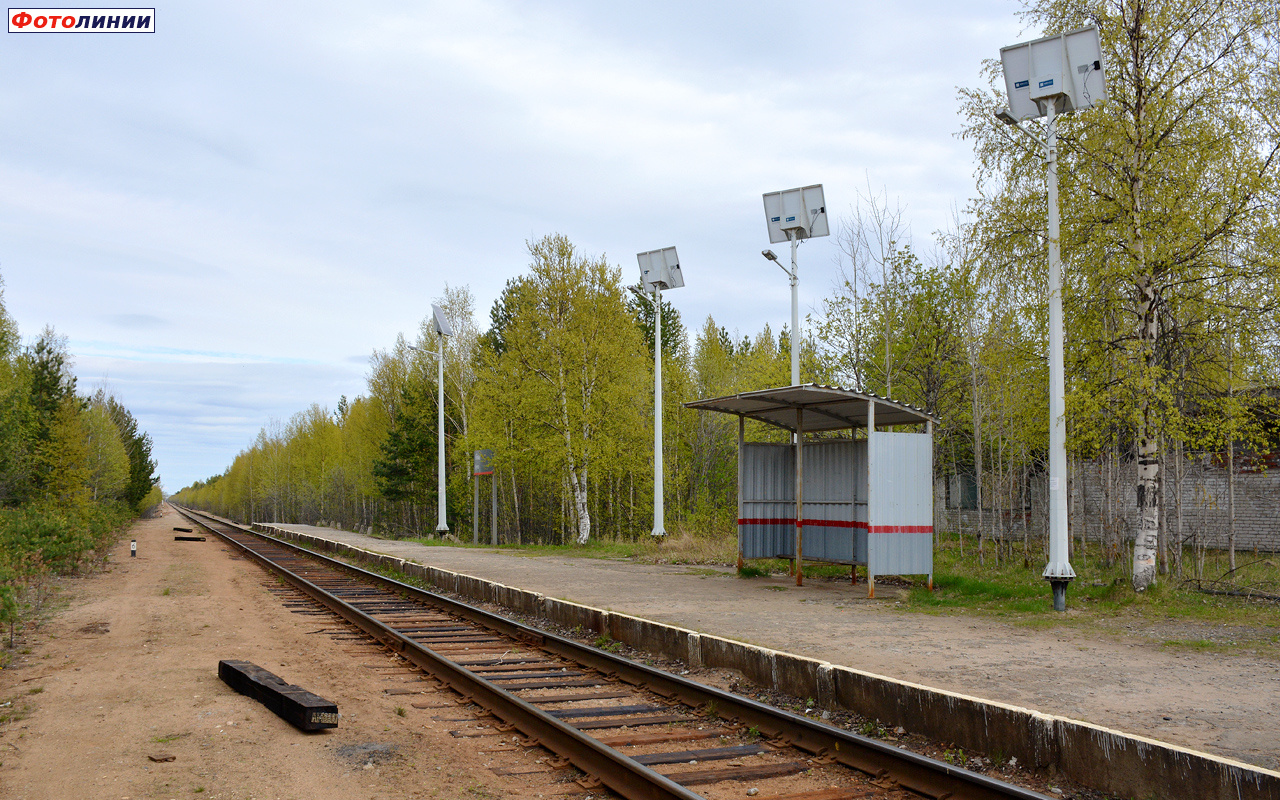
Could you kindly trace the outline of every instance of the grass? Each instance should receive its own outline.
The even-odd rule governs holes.
[[[1225,652],[1229,652],[1230,648],[1218,642],[1206,639],[1168,639],[1161,642],[1162,646],[1173,649],[1178,649],[1205,652],[1213,652],[1218,653]]]
[[[742,566],[737,573],[740,578],[765,577],[776,574],[790,574],[791,562],[785,559],[757,559]],[[812,563],[803,565],[802,572],[805,578],[834,580],[841,579],[848,580],[850,572],[850,566],[839,564],[821,564]]]
[[[660,539],[646,536],[634,540],[594,537],[586,545],[568,544],[500,544],[495,547],[483,542],[474,545],[465,539],[459,542],[433,537],[420,537],[401,540],[436,547],[473,548],[506,552],[517,555],[533,557],[576,557],[634,561],[640,563],[690,565],[715,564],[725,565],[735,563],[737,555],[736,539],[731,536],[714,536],[678,531]]]
[[[1019,542],[1012,558],[1005,558],[997,565],[989,542],[984,565],[978,563],[974,541],[967,536],[963,556],[954,535],[942,534],[935,549],[934,592],[918,582],[911,590],[905,608],[918,611],[943,614],[970,612],[1009,618],[1031,627],[1046,628],[1061,624],[1107,623],[1117,626],[1127,622],[1150,633],[1162,646],[1227,653],[1245,646],[1280,655],[1280,604],[1247,597],[1207,594],[1198,590],[1194,575],[1194,553],[1184,554],[1184,576],[1160,575],[1156,585],[1139,594],[1129,584],[1130,555],[1126,553],[1106,564],[1099,558],[1098,545],[1091,542],[1085,553],[1076,552],[1071,560],[1078,576],[1068,589],[1068,617],[1053,612],[1049,586],[1041,577],[1044,559],[1036,547],[1025,567]],[[1228,573],[1227,553],[1206,553],[1203,585],[1233,591],[1247,588],[1272,594],[1280,593],[1280,572],[1276,557],[1256,557],[1251,553],[1237,552],[1238,570],[1220,583],[1210,583]]]
[[[24,704],[18,704],[17,700],[12,699],[0,704],[0,724],[19,721],[26,719],[33,710],[31,706]]]
[[[606,632],[601,634],[594,640],[593,645],[597,648],[612,653],[616,653],[620,651],[623,646],[621,642],[613,640],[609,633]]]
[[[728,573],[723,570],[709,567],[691,567],[684,570],[681,574],[688,575],[696,575],[704,577],[724,577],[733,573]]]

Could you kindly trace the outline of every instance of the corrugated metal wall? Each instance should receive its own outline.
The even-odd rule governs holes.
[[[870,574],[932,574],[933,537],[932,524],[932,444],[930,436],[912,433],[877,432],[871,437],[870,514],[871,527],[868,539],[869,570]]]
[[[836,562],[867,562],[866,534],[867,452],[865,440],[833,440],[808,443],[803,447],[804,469],[803,549],[805,558]],[[794,448],[788,444],[753,443],[744,446],[741,475],[743,500],[743,511],[739,526],[740,547],[745,558],[794,557],[795,496],[794,491]],[[863,523],[863,527],[855,527],[855,521]]]
[[[794,550],[794,452],[790,445],[778,444],[751,443],[744,445],[741,462],[742,517],[739,521],[739,545],[744,558],[772,558],[782,555],[792,555]]]

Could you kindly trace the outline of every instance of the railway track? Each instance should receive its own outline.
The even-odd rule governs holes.
[[[792,800],[925,797],[940,800],[1049,800],[1044,795],[688,680],[352,566],[189,509],[178,508],[185,518],[213,533],[366,636],[499,720],[473,735],[519,734],[522,747],[541,746],[556,756],[555,766],[574,766],[586,775],[578,782],[585,788],[605,787],[628,799],[742,796],[747,786],[759,788],[759,797]]]

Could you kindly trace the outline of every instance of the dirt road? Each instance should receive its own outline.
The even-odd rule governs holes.
[[[258,568],[231,556],[221,541],[174,542],[172,527],[183,522],[172,512],[134,527],[139,556],[130,559],[127,540],[115,549],[107,572],[63,583],[70,605],[27,639],[26,652],[0,674],[0,718],[14,716],[0,725],[0,799],[13,800],[201,798],[345,800],[371,798],[540,797],[563,793],[565,772],[499,778],[492,767],[537,767],[540,750],[484,753],[474,739],[456,739],[447,732],[469,724],[439,720],[469,716],[446,695],[386,693],[423,688],[422,683],[368,644],[333,640],[319,630],[335,628],[328,618],[291,612],[270,589],[282,590]],[[229,658],[248,660],[338,703],[342,717],[338,729],[310,734],[299,732],[257,703],[232,691],[217,678],[217,662]],[[442,707],[414,709],[414,702]]]

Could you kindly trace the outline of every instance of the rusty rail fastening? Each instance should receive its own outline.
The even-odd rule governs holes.
[[[216,534],[355,627],[480,706],[617,793],[628,798],[674,798],[698,800],[698,794],[595,739],[492,682],[389,627],[298,574],[252,549],[231,534],[246,535],[286,549],[293,557],[311,559],[409,599],[424,602],[512,639],[538,642],[538,648],[693,708],[713,709],[720,718],[753,728],[772,741],[785,744],[936,800],[1051,800],[1045,795],[711,687],[498,616],[450,598],[414,587],[200,512],[174,506],[184,517]]]

